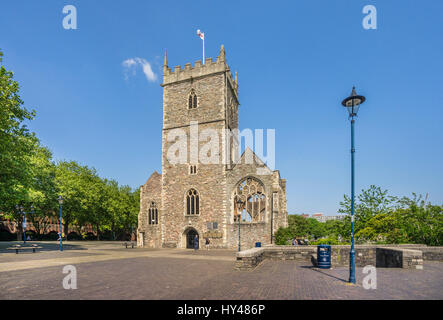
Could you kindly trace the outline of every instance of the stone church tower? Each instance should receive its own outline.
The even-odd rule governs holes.
[[[212,247],[223,248],[237,248],[239,239],[238,220],[241,212],[240,238],[242,249],[253,247],[256,242],[271,243],[271,237],[279,227],[287,227],[286,192],[286,180],[280,178],[279,170],[271,171],[250,149],[246,149],[239,160],[234,158],[238,147],[238,139],[226,133],[238,129],[238,108],[239,108],[237,75],[233,77],[226,62],[224,46],[221,46],[220,53],[215,62],[210,57],[203,64],[198,60],[193,67],[188,62],[183,68],[176,66],[173,71],[169,68],[166,53],[163,68],[163,118],[162,141],[162,174],[154,172],[140,190],[141,195],[138,222],[138,246],[159,248],[164,247],[190,248],[196,234],[200,241],[200,246],[204,244],[204,238],[208,237]],[[242,206],[237,204],[238,199],[242,199]]]

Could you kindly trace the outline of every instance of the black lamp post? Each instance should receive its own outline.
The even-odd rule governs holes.
[[[355,259],[354,236],[354,187],[355,183],[354,164],[354,156],[355,152],[354,143],[354,124],[355,122],[354,117],[356,117],[360,105],[366,100],[364,96],[357,94],[354,86],[352,89],[351,95],[342,101],[342,105],[348,110],[349,114],[349,118],[351,122],[351,240],[350,263],[350,273],[349,282],[355,284],[356,281],[355,276]]]
[[[237,200],[238,219],[238,232],[239,230],[238,237],[238,250],[240,253],[241,249],[240,230],[241,222],[241,216],[243,208],[243,206],[244,202],[242,201],[240,197],[238,197]]]
[[[60,208],[60,251],[63,251],[62,237],[63,235],[62,214],[62,207],[64,200],[62,196],[60,195],[58,198],[58,200]]]

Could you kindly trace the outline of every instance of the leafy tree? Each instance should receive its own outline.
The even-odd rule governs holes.
[[[313,218],[307,218],[308,226],[307,225],[308,236],[309,238],[318,239],[322,237],[326,236],[326,232],[325,223],[322,223],[317,220]]]
[[[19,95],[19,83],[13,80],[13,73],[1,65],[0,68],[0,210],[4,212],[8,212],[18,218],[18,214],[14,209],[16,205],[26,201],[27,192],[32,182],[32,176],[30,159],[36,140],[34,133],[30,133],[23,121],[33,119],[35,115],[35,111],[29,111],[23,107],[23,102]],[[1,63],[3,54],[0,50],[0,61]]]
[[[359,242],[366,241],[371,241],[391,243],[405,243],[407,240],[404,230],[401,227],[401,223],[398,216],[394,211],[390,213],[384,213],[378,214],[369,219],[363,228],[360,229],[355,235]]]
[[[34,214],[30,215],[30,220],[35,228],[38,235],[42,235],[46,233],[49,227],[50,220],[49,217],[55,216],[55,211],[57,208],[57,197],[55,181],[55,165],[52,160],[52,153],[46,147],[40,146],[40,142],[36,141],[33,154],[31,158],[32,174],[32,183],[28,190],[27,200],[29,205],[33,205],[34,209]]]
[[[351,231],[351,227],[350,218],[346,217],[342,220],[329,220],[324,223],[325,232],[325,236],[330,237],[331,237],[340,241],[341,240],[350,238]]]
[[[289,215],[288,218],[288,226],[291,231],[293,235],[293,237],[305,237],[308,235],[309,231],[309,224],[306,218],[300,215]]]
[[[404,196],[399,202],[400,207],[396,212],[400,218],[399,219],[409,241],[415,243],[419,243],[436,246],[439,246],[443,244],[443,205],[432,205],[420,196],[413,193],[413,198],[411,199]]]
[[[67,235],[70,224],[84,225],[86,222],[95,223],[97,219],[94,215],[98,213],[97,205],[98,201],[97,198],[100,194],[100,190],[96,187],[97,177],[95,170],[81,165],[74,161],[59,161],[56,166],[56,176],[55,180],[57,188],[57,193],[64,198],[63,211],[63,223],[65,236]]]
[[[356,198],[354,211],[355,215],[355,224],[354,228],[356,233],[363,228],[368,221],[376,215],[390,212],[395,206],[398,200],[397,197],[389,196],[387,190],[383,190],[375,185],[371,185],[368,190],[363,190]],[[351,198],[344,194],[344,200],[340,204],[341,208],[337,212],[351,215]]]
[[[289,243],[287,242],[291,240],[294,238],[294,234],[292,229],[288,228],[279,228],[275,234],[275,243],[278,245],[286,245]]]

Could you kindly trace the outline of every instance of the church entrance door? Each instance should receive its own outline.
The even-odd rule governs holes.
[[[196,230],[195,229],[191,229],[187,232],[186,237],[186,248],[189,249],[194,249],[194,239],[197,234],[198,237],[198,234]]]

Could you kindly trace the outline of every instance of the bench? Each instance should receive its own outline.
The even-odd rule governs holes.
[[[124,245],[126,248],[127,249],[128,248],[128,244],[129,243],[125,242]],[[131,248],[134,248],[134,244],[132,241],[131,246]]]
[[[15,250],[17,255],[19,252],[19,250],[28,250],[32,249],[32,252],[35,253],[36,251],[36,249],[42,249],[42,247],[41,247],[36,244],[32,244],[31,246],[26,246],[24,247],[20,245],[15,245],[11,247],[5,249],[10,250]]]

